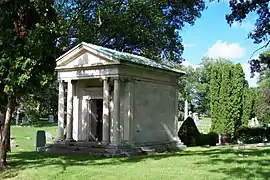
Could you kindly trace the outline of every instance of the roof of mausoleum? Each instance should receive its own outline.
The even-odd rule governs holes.
[[[61,56],[56,60],[57,62],[69,55],[74,51],[75,51],[80,48],[87,48],[86,50],[89,48],[99,53],[99,55],[102,54],[109,58],[110,59],[116,61],[120,64],[124,64],[128,63],[151,67],[168,71],[170,71],[181,74],[185,74],[185,72],[177,69],[163,62],[159,62],[148,58],[130,53],[124,52],[119,51],[100,46],[88,43],[82,42],[74,47],[70,50]]]

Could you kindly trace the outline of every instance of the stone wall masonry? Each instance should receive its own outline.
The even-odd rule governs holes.
[[[176,88],[172,86],[164,85],[160,84],[141,81],[135,81],[134,88],[134,96],[135,100],[134,109],[134,142],[138,143],[151,142],[172,140],[174,136],[175,132],[174,127],[175,123],[175,112]]]

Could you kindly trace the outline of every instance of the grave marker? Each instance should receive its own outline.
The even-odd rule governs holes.
[[[45,131],[43,130],[38,130],[36,134],[36,151],[38,151],[43,147],[45,147],[46,142],[46,138]]]

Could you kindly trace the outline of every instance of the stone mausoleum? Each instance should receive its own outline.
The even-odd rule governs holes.
[[[184,73],[178,70],[175,70],[168,66],[143,57],[106,48],[82,42],[58,58],[56,70],[58,74],[59,89],[58,110],[58,140],[53,144],[46,145],[46,151],[53,152],[65,153],[79,152],[88,154],[118,155],[130,155],[133,153],[145,151],[162,151],[180,149],[185,147],[178,138],[178,80]]]

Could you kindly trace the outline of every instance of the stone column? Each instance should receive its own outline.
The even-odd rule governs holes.
[[[184,119],[185,121],[188,117],[188,102],[189,101],[185,100],[184,113]]]
[[[64,82],[62,81],[59,82],[59,86],[58,103],[58,140],[60,141],[64,139]]]
[[[113,125],[113,133],[112,144],[116,144],[116,145],[120,144],[120,83],[118,78],[116,79],[114,79],[114,84],[113,107],[112,117]]]
[[[67,101],[67,133],[66,140],[73,140],[73,101],[75,82],[71,80],[69,82],[68,80]]]
[[[175,109],[175,132],[174,136],[177,137],[178,137],[178,131],[180,127],[180,124],[178,120],[179,116],[179,105],[178,107],[179,103],[179,99],[178,101],[179,97],[179,89],[176,88],[176,94]]]
[[[134,83],[132,80],[128,80],[125,85],[125,92],[124,109],[124,140],[130,143],[132,143],[133,139],[133,110],[134,92],[133,94],[134,87]]]
[[[109,124],[109,83],[107,78],[106,77],[103,81],[103,116],[102,114],[103,120],[102,141],[105,144],[109,143],[109,133],[110,129]]]

